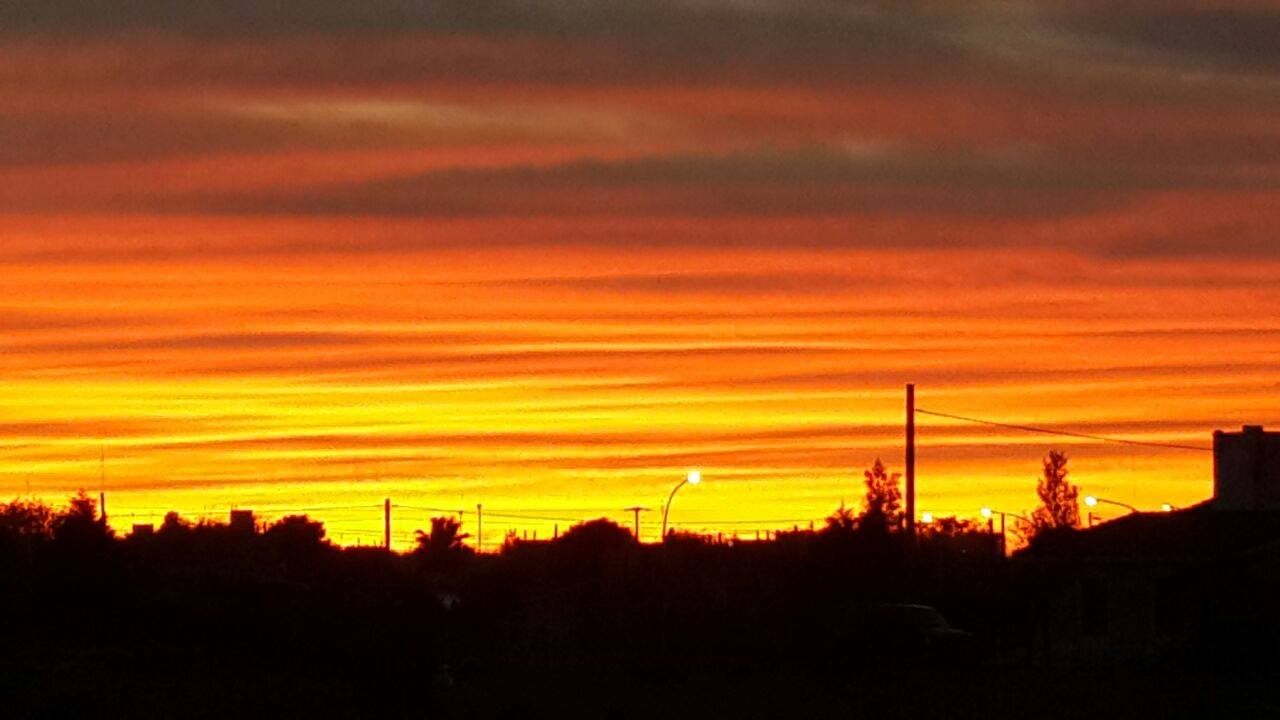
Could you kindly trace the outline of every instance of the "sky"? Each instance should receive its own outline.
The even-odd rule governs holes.
[[[1280,422],[1280,240],[1280,8],[1246,0],[1135,0],[1131,2],[840,2],[821,0],[400,0],[261,2],[12,0],[0,9],[0,497],[104,490],[114,525],[157,521],[167,509],[219,518],[235,506],[273,517],[307,509],[344,544],[378,542],[383,498],[392,498],[397,546],[442,510],[462,510],[467,532],[483,503],[487,545],[511,531],[546,534],[598,515],[630,522],[626,506],[646,506],[644,533],[653,538],[668,490],[695,467],[706,482],[680,491],[670,519],[680,529],[732,533],[795,526],[860,500],[862,471],[878,457],[901,471],[904,383],[917,383],[921,408],[1008,423],[1208,448],[1213,430]],[[1081,491],[1148,508],[1196,503],[1213,492],[1210,452],[1102,443],[920,417],[918,507],[940,515],[1032,509],[1040,460],[1050,448],[1066,450]]]

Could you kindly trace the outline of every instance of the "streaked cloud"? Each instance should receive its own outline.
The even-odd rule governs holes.
[[[1199,444],[1214,427],[1280,422],[1269,402],[1276,390],[1280,200],[1280,12],[1269,3],[1229,0],[1102,2],[856,2],[753,0],[299,3],[18,0],[0,5],[0,380],[9,399],[0,412],[0,491],[58,493],[100,482],[102,452],[115,508],[204,510],[234,501],[272,508],[396,498],[429,506],[577,510],[625,507],[660,493],[691,464],[714,480],[686,499],[690,519],[815,516],[857,495],[858,469],[878,456],[898,462],[902,383],[915,380],[932,408],[1069,430]],[[929,420],[922,424],[922,502],[937,512],[968,512],[993,498],[1014,509],[1029,504],[1039,455],[1064,441],[1084,485],[1147,505],[1198,499],[1211,483],[1205,454],[1113,447]]]

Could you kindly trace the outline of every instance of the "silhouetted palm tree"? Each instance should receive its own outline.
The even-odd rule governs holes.
[[[429,556],[445,555],[458,551],[464,547],[462,540],[471,536],[461,533],[462,522],[452,517],[436,517],[431,519],[431,532],[415,531],[417,546],[414,553]]]

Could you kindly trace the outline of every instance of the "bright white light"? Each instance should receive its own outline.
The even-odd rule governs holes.
[[[701,482],[702,478],[700,471],[695,470],[689,472],[686,479],[689,484],[696,485]]]
[[[922,521],[927,524],[933,522],[933,516],[931,512],[924,512],[921,517]]]
[[[1163,505],[1162,503],[1162,511],[1167,512],[1171,512],[1173,509],[1172,505],[1168,503],[1164,503]]]
[[[987,518],[991,518],[994,512],[988,507],[984,507],[980,510],[982,517]]]
[[[1090,507],[1095,507],[1098,503],[1098,499],[1093,496],[1086,496],[1084,500],[1086,505]]]

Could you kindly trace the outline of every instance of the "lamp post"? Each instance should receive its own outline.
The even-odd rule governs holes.
[[[697,485],[701,482],[701,472],[694,470],[688,473],[672,490],[667,500],[663,510],[662,521],[662,541],[665,541],[667,535],[668,517],[671,504],[677,492],[686,484]]]
[[[1007,543],[1006,528],[1006,516],[1011,515],[1018,517],[1026,521],[1026,516],[1021,513],[1011,513],[995,510],[989,507],[983,507],[980,511],[981,515],[988,520],[989,526],[989,530],[993,531],[992,524],[992,519],[994,515],[1000,515],[1001,554],[1003,555]]]
[[[1087,507],[1095,507],[1099,504],[1108,504],[1124,508],[1130,511],[1131,514],[1136,514],[1141,512],[1139,509],[1132,505],[1125,503],[1090,495],[1085,497],[1084,501]]]

